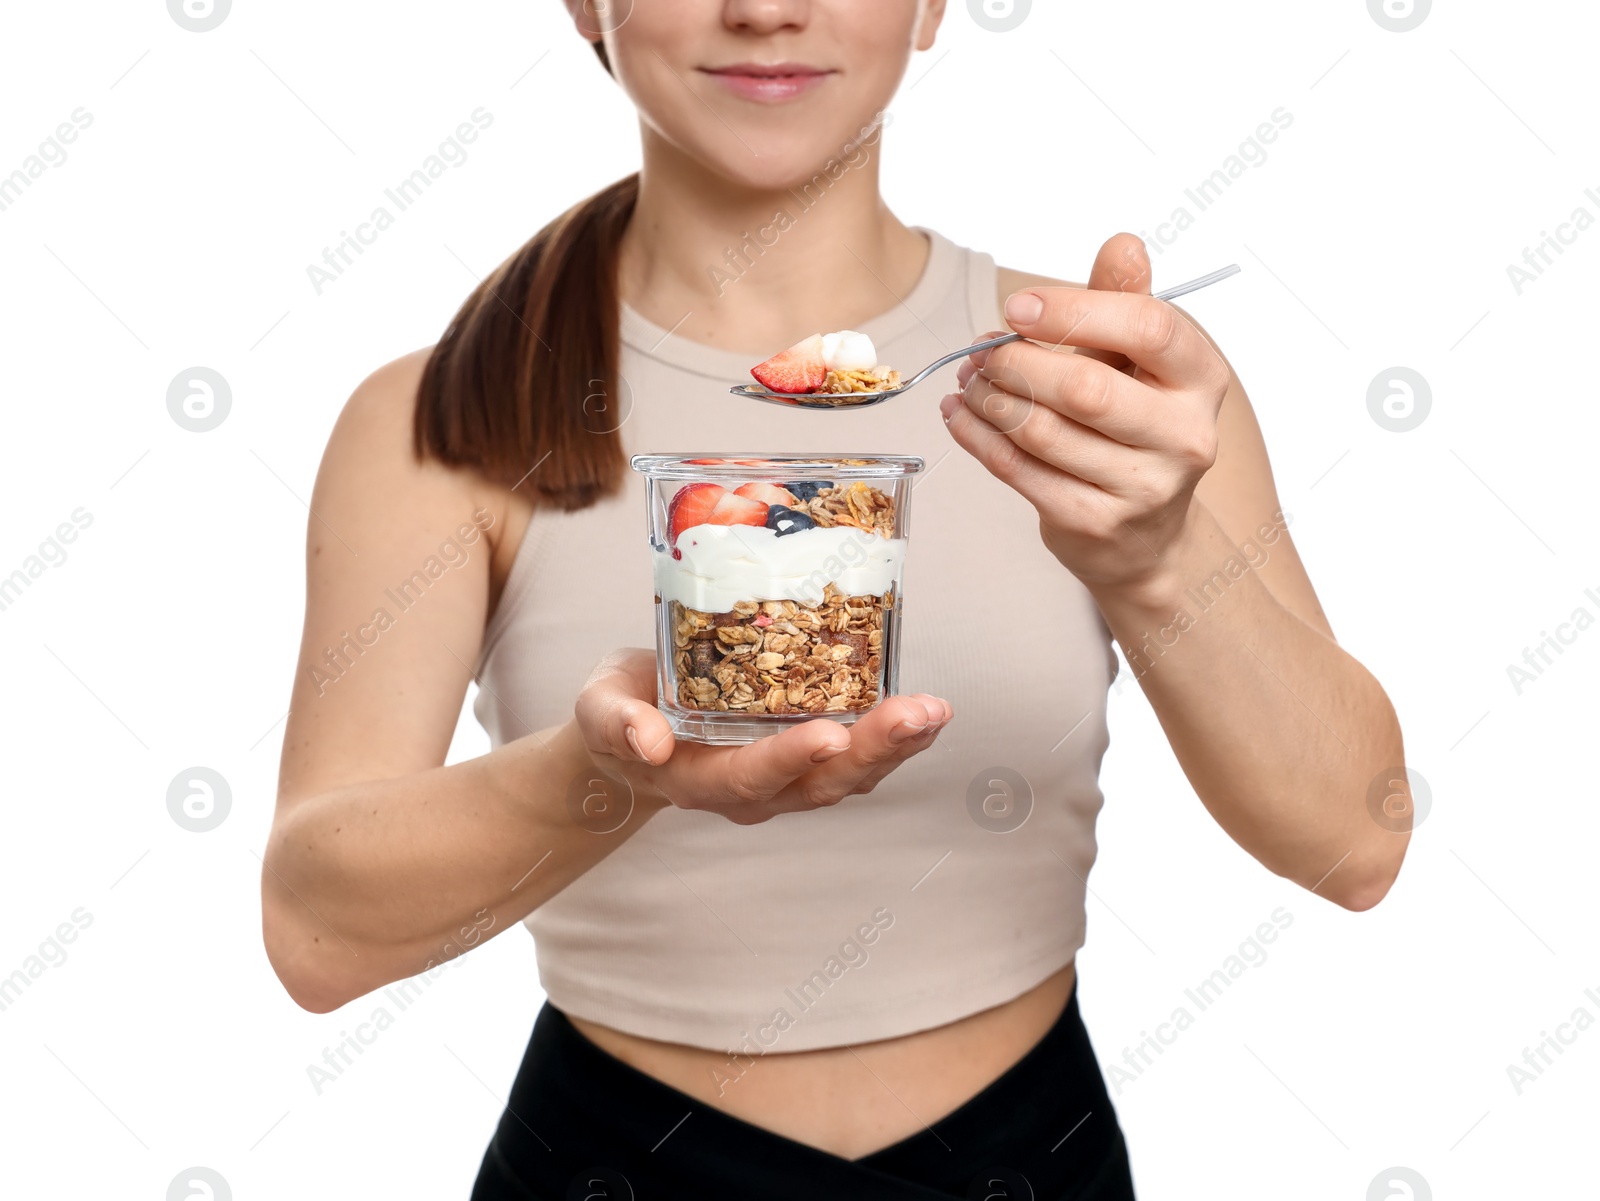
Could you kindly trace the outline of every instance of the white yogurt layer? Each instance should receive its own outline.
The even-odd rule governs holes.
[[[654,552],[654,586],[663,603],[675,600],[690,608],[713,613],[729,612],[736,602],[787,599],[809,604],[821,603],[827,583],[832,583],[845,595],[881,595],[900,582],[906,547],[906,539],[886,539],[875,533],[848,526],[820,527],[781,536],[767,527],[704,524],[684,529],[676,542],[682,558],[674,560],[670,550]]]
[[[826,369],[841,371],[857,370],[870,371],[878,366],[877,352],[870,336],[859,332],[849,330],[823,334],[823,356]]]

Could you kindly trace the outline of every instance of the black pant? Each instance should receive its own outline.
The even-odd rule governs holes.
[[[1079,1013],[1077,985],[1057,1023],[1022,1059],[966,1103],[925,1130],[858,1160],[848,1160],[772,1132],[712,1108],[622,1062],[581,1035],[563,1013],[546,1002],[538,1015],[507,1105],[482,1162],[470,1201],[818,1201],[822,1198],[870,1198],[874,1201],[924,1201],[950,1197],[1008,1201],[1133,1201],[1127,1148]]]

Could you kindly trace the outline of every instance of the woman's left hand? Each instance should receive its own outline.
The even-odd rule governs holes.
[[[1013,294],[1006,306],[1006,321],[1028,339],[975,355],[959,369],[963,390],[940,403],[952,436],[990,471],[1036,506],[1045,543],[1061,562],[1091,588],[1136,588],[1160,575],[1166,551],[1185,536],[1195,486],[1216,459],[1218,413],[1233,373],[1207,338],[1175,308],[1149,295],[1150,268],[1142,241],[1130,234],[1118,234],[1102,246],[1087,288],[1034,287]]]

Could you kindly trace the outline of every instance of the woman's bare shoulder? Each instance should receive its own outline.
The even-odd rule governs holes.
[[[387,441],[393,441],[403,430],[408,437],[412,425],[420,380],[433,348],[426,347],[408,353],[378,367],[360,381],[345,402],[334,429],[333,438],[358,438],[363,436],[384,435]]]
[[[348,486],[379,489],[384,494],[397,487],[418,488],[433,495],[467,496],[481,503],[497,493],[476,471],[448,465],[434,458],[419,459],[415,453],[414,428],[419,386],[433,347],[425,347],[403,355],[374,369],[349,394],[331,431],[324,457],[324,471]]]

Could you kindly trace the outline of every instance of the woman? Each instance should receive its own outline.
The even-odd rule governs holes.
[[[1250,402],[1211,341],[1175,309],[1149,297],[1150,267],[1136,238],[1107,241],[1085,287],[1018,273],[889,213],[877,189],[883,114],[914,52],[933,45],[944,0],[641,0],[596,19],[568,0],[575,23],[640,111],[642,170],[555,220],[482,283],[435,346],[381,368],[355,391],[331,436],[311,506],[306,627],[263,886],[265,945],[284,986],[304,1008],[323,1013],[526,921],[548,995],[473,1197],[1132,1197],[1128,1152],[1079,1015],[1073,955],[1081,945],[1114,637],[1123,647],[1197,793],[1224,829],[1267,867],[1352,910],[1376,904],[1395,877],[1407,841],[1368,816],[1369,783],[1403,777],[1400,730],[1383,690],[1335,641],[1286,532]],[[655,701],[651,584],[632,452],[689,450],[919,453],[931,466],[916,486],[916,539],[906,566],[901,683],[927,689],[888,699],[849,728],[815,720],[740,749],[675,743]],[[912,369],[1005,324],[1031,338],[962,364],[936,417],[930,392],[823,416],[728,396],[755,362],[819,329],[869,333],[884,363]],[[491,754],[442,767],[468,678],[476,677]]]

